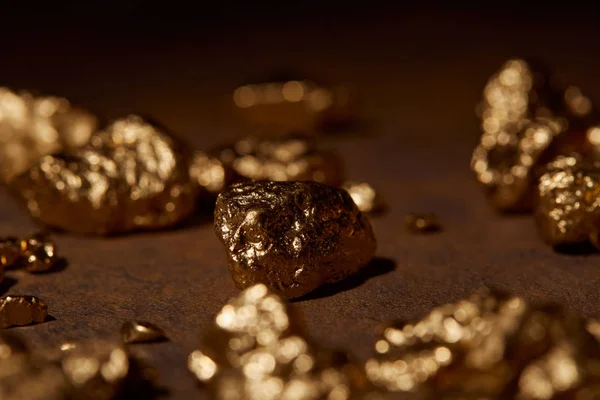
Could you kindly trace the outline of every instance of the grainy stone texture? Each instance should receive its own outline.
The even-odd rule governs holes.
[[[355,273],[369,262],[375,253],[376,243],[372,229],[367,219],[358,209],[349,194],[344,190],[313,182],[263,182],[233,185],[219,195],[215,210],[215,232],[226,248],[229,268],[238,287],[244,288],[255,283],[264,283],[278,294],[289,298],[300,297],[327,283],[337,282]]]

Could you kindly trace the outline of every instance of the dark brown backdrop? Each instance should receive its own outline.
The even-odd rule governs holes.
[[[326,344],[348,348],[364,359],[370,354],[376,324],[389,319],[405,319],[421,315],[431,307],[463,296],[486,282],[539,301],[557,301],[589,316],[600,312],[600,257],[557,254],[540,242],[528,216],[499,217],[489,210],[468,168],[470,153],[478,134],[473,109],[487,76],[512,55],[532,55],[544,58],[569,81],[582,86],[594,99],[600,96],[599,30],[594,9],[523,7],[511,2],[476,8],[370,6],[365,10],[334,7],[226,8],[196,12],[176,3],[168,9],[143,1],[129,3],[81,6],[65,4],[32,15],[27,9],[12,8],[2,29],[3,42],[0,58],[0,84],[63,95],[109,119],[133,111],[151,115],[201,148],[243,134],[229,107],[231,89],[247,78],[281,67],[292,67],[307,74],[355,83],[364,97],[365,135],[352,135],[331,141],[346,156],[350,177],[367,180],[381,189],[391,208],[387,214],[372,221],[379,241],[378,261],[370,267],[372,278],[343,285],[325,297],[297,303],[313,336]],[[55,320],[41,325],[13,329],[41,346],[75,338],[116,337],[121,323],[133,318],[150,320],[167,329],[171,342],[139,346],[162,371],[160,383],[169,389],[171,399],[203,398],[185,368],[185,359],[220,307],[237,292],[225,265],[224,252],[209,225],[195,225],[179,230],[108,239],[56,235],[60,251],[70,263],[62,272],[34,276],[16,272],[2,286],[2,293],[38,295],[46,301]],[[0,195],[0,234],[25,234],[35,229],[27,215],[2,191]],[[444,223],[444,233],[428,236],[411,236],[404,231],[403,216],[410,211],[435,211]]]

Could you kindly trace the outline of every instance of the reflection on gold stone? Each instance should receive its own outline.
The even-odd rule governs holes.
[[[415,233],[428,233],[439,232],[442,228],[435,213],[411,213],[406,216],[405,221],[406,226],[409,231]]]
[[[164,228],[179,223],[190,215],[195,206],[197,186],[192,184],[189,173],[190,155],[186,146],[157,127],[136,116],[131,116],[115,121],[104,129],[95,133],[88,144],[82,147],[44,156],[34,163],[29,170],[12,181],[10,186],[27,207],[32,216],[46,225],[72,232],[108,235],[129,232],[136,230]]]
[[[477,399],[481,398],[498,400],[511,399],[566,399],[595,398],[600,395],[600,386],[596,383],[600,377],[600,371],[597,366],[600,360],[599,343],[588,331],[590,325],[586,321],[558,308],[530,306],[523,298],[490,293],[485,289],[467,299],[435,308],[422,319],[411,323],[391,324],[384,330],[376,345],[377,354],[365,363],[367,377],[377,386],[396,392],[408,392],[406,399]]]
[[[233,103],[247,122],[258,125],[274,132],[302,131],[310,133],[328,124],[343,124],[353,121],[356,117],[357,105],[356,94],[349,85],[343,85],[329,86],[306,79],[289,79],[285,80],[275,80],[243,85],[235,89],[233,93]]]
[[[383,209],[384,205],[383,201],[380,196],[371,185],[365,182],[359,182],[347,181],[342,186],[350,195],[360,211],[367,213],[372,213],[380,211]]]
[[[48,307],[42,300],[34,296],[7,296],[0,299],[0,328],[7,328],[13,326],[20,326],[44,322],[48,314]]]
[[[225,181],[246,180],[295,181],[312,180],[338,187],[343,181],[345,173],[341,157],[334,151],[319,148],[316,140],[298,135],[289,135],[278,138],[254,137],[242,138],[232,145],[223,147],[213,150],[214,155],[223,164],[225,174],[231,169],[237,176]]]
[[[552,246],[577,244],[589,241],[595,246],[599,246],[598,237],[600,230],[600,207],[597,200],[600,193],[600,164],[596,161],[586,160],[579,154],[558,157],[546,166],[547,172],[540,177],[537,189],[536,207],[534,214],[539,233],[543,240]]]
[[[188,360],[188,366],[197,378],[206,385],[215,399],[226,400],[326,399],[339,400],[349,399],[353,390],[362,390],[367,381],[358,364],[353,364],[345,354],[331,352],[314,345],[304,337],[302,328],[281,299],[268,291],[266,286],[259,284],[248,288],[222,308],[215,320],[214,332],[207,336],[202,350],[193,351]]]
[[[524,298],[481,290],[464,299],[434,308],[421,319],[407,323],[387,323],[375,342],[375,353],[362,366],[345,353],[332,351],[314,344],[306,335],[298,317],[280,298],[273,294],[261,283],[250,287],[228,302],[215,317],[215,325],[205,338],[200,350],[195,351],[188,357],[188,367],[214,398],[225,400],[283,399],[432,400],[500,400],[515,399],[530,400],[595,399],[600,397],[600,348],[598,340],[600,330],[597,320],[588,321],[558,307],[530,305]]]
[[[167,338],[163,330],[157,326],[149,322],[141,321],[131,321],[123,324],[121,330],[121,334],[123,342],[128,344],[161,341]]]
[[[356,273],[362,268],[367,268],[376,248],[376,239],[367,217],[359,211],[348,193],[344,190],[313,182],[261,182],[234,184],[219,194],[216,204],[214,218],[215,232],[227,251],[229,269],[237,286],[244,288],[260,282],[266,284],[276,293],[287,298],[297,298],[311,292],[324,284],[337,282]]]
[[[63,98],[46,96],[35,96],[27,92],[16,93],[5,87],[0,87],[0,179],[5,182],[9,182],[17,175],[25,171],[41,156],[68,148],[83,146],[89,139],[97,124],[96,118],[88,112],[71,106],[69,102]]]

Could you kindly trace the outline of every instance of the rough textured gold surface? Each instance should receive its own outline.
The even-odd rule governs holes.
[[[72,107],[66,99],[58,97],[46,96],[36,96],[27,92],[17,93],[5,87],[0,87],[0,179],[6,183],[17,175],[27,170],[40,156],[63,150],[65,148],[82,146],[88,141],[97,124],[96,118],[84,110]]]
[[[382,211],[384,207],[384,203],[379,193],[367,182],[361,182],[347,181],[341,187],[348,192],[361,212],[372,213]]]
[[[487,291],[481,291],[467,299],[436,308],[421,320],[412,323],[387,326],[375,344],[376,356],[366,362],[366,374],[375,384],[388,390],[409,393],[408,399],[556,399],[597,398],[600,394],[600,346],[596,338],[589,332],[590,326],[588,322],[558,308],[530,306],[523,298],[492,294]]]
[[[367,383],[361,368],[351,362],[344,354],[328,352],[313,345],[304,337],[296,319],[288,311],[285,303],[277,296],[269,292],[265,285],[257,284],[245,290],[223,307],[216,318],[216,325],[206,339],[203,348],[192,353],[188,360],[188,366],[197,378],[206,385],[215,399],[232,400],[261,400],[324,399],[341,400],[350,398],[350,393],[355,389],[359,390]]]
[[[356,119],[358,111],[358,97],[356,91],[350,84],[328,85],[305,79],[300,79],[289,76],[273,76],[271,78],[240,86],[233,92],[233,101],[237,111],[247,123],[263,127],[273,132],[281,132],[296,131],[315,132],[325,126],[332,125],[345,124]]]
[[[535,210],[534,214],[539,233],[544,240],[552,246],[577,244],[589,241],[599,247],[598,234],[600,230],[600,163],[589,160],[584,160],[580,155],[576,155],[561,156],[547,165],[547,171],[539,180]]]
[[[428,233],[439,232],[442,228],[441,224],[439,223],[437,215],[434,213],[409,213],[405,218],[405,222],[406,228],[410,231],[414,233]]]
[[[189,160],[185,147],[160,129],[134,115],[114,122],[105,129],[94,134],[85,147],[42,157],[31,169],[13,180],[11,187],[24,202],[33,217],[49,226],[73,232],[97,234],[114,234],[144,229],[155,229],[171,226],[183,220],[193,211],[195,202],[195,188],[189,178]]]
[[[165,332],[159,327],[149,322],[143,321],[131,321],[123,324],[122,326],[121,333],[122,339],[124,343],[138,343],[158,341],[165,340],[166,338]]]
[[[48,307],[42,300],[34,296],[21,295],[23,296],[7,296],[0,299],[0,328],[7,328],[13,326],[20,326],[44,322],[48,314]]]
[[[220,148],[213,151],[225,166],[233,170],[237,176],[237,180],[298,181],[310,180],[334,186],[343,184],[345,172],[341,157],[334,151],[320,149],[316,140],[300,136],[293,135],[280,138],[250,137],[241,139],[233,145]]]
[[[312,291],[323,284],[338,281],[356,272],[370,261],[376,249],[376,241],[368,219],[358,210],[347,191],[314,182],[258,182],[232,185],[218,196],[215,212],[215,232],[227,250],[228,264],[234,280],[241,289],[256,283],[263,283],[280,295],[290,298],[299,297]]]
[[[500,70],[490,78],[484,90],[482,102],[479,106],[482,134],[480,142],[474,151],[471,163],[472,168],[485,189],[491,204],[500,211],[527,211],[531,210],[535,184],[535,169],[559,154],[571,151],[588,151],[591,144],[600,137],[600,132],[592,129],[598,122],[597,114],[590,101],[577,87],[564,88],[552,84],[552,76],[530,62],[520,59],[507,61]]]

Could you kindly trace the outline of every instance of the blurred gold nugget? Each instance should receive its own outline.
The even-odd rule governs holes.
[[[385,205],[381,196],[369,183],[363,182],[347,181],[341,187],[348,192],[361,212],[370,213],[374,213],[382,211],[384,209]]]
[[[482,134],[480,142],[472,154],[471,167],[486,190],[490,203],[497,209],[503,211],[530,211],[533,205],[535,187],[536,169],[557,155],[569,151],[588,152],[593,145],[592,140],[598,140],[592,127],[600,121],[591,101],[576,87],[563,88],[553,83],[551,74],[530,62],[520,59],[507,61],[500,70],[490,78],[484,90],[482,102],[479,106]]]
[[[241,139],[234,144],[213,150],[213,152],[225,167],[231,169],[236,176],[231,180],[236,181],[246,180],[267,181],[299,181],[310,180],[334,186],[340,186],[344,180],[345,171],[342,159],[334,150],[321,150],[315,139],[297,135],[288,135],[280,138],[271,138],[255,136]]]
[[[0,341],[0,348],[7,347],[11,352],[2,352],[7,357],[0,357],[0,398],[8,400],[114,400],[122,394],[126,383],[138,378],[131,364],[131,357],[122,345],[108,341],[100,340],[67,343],[59,349],[38,349],[29,353],[25,345],[3,335]]]
[[[36,162],[41,156],[60,151],[64,149],[82,146],[86,144],[97,127],[97,120],[93,115],[84,110],[74,107],[64,98],[49,96],[36,96],[28,92],[16,92],[4,87],[0,87],[0,179],[5,182],[9,182],[16,176],[24,172]]]
[[[215,232],[227,251],[228,265],[236,285],[242,289],[257,283],[264,283],[279,295],[289,298],[300,297],[327,283],[337,282],[355,273],[367,265],[374,255],[376,247],[376,239],[367,217],[359,211],[348,193],[344,190],[313,182],[257,182],[232,185],[218,196],[215,211]]]
[[[421,320],[408,324],[392,325],[384,329],[375,346],[376,356],[368,360],[365,365],[367,376],[376,385],[391,391],[408,393],[406,399],[521,399],[525,400],[597,398],[600,394],[600,347],[598,341],[589,331],[590,323],[563,310],[551,307],[533,307],[520,297],[491,294],[487,291],[480,291],[467,299],[435,308]]]
[[[534,215],[539,232],[544,241],[553,246],[562,245],[569,245],[590,242],[600,249],[598,238],[600,227],[600,162],[586,159],[577,154],[565,156],[560,156],[546,166],[547,172],[540,177],[538,186],[536,204]]]
[[[48,308],[44,301],[34,296],[20,295],[13,295],[0,298],[0,328],[7,328],[13,326],[21,326],[44,322],[48,315]]]
[[[123,324],[121,330],[122,341],[127,344],[152,342],[164,340],[166,339],[165,332],[159,327],[149,322],[143,321],[130,321]]]
[[[246,289],[224,306],[217,316],[212,333],[208,334],[201,349],[193,352],[188,359],[188,366],[192,372],[210,391],[215,399],[238,400],[349,399],[352,392],[367,385],[364,373],[358,364],[354,364],[343,354],[321,349],[309,342],[304,336],[298,320],[287,310],[287,306],[277,295],[270,293],[265,285],[257,284]]]
[[[54,242],[48,238],[48,236],[42,233],[38,233],[23,239],[19,239],[12,237],[0,238],[0,264],[5,268],[23,268],[30,272],[42,272],[50,270],[56,263],[59,259],[56,250],[56,246]]]
[[[405,218],[405,222],[406,228],[410,231],[414,233],[430,233],[437,232],[441,231],[442,227],[438,220],[437,214],[433,213],[409,213]]]
[[[190,176],[194,185],[197,185],[199,192],[198,196],[202,200],[214,200],[218,194],[220,192],[231,183],[233,173],[230,168],[226,166],[216,157],[211,156],[202,151],[194,151],[189,169]]]
[[[190,215],[194,209],[197,187],[193,185],[189,175],[190,156],[185,146],[159,129],[135,115],[115,121],[103,130],[95,133],[86,146],[42,157],[25,173],[19,176],[11,182],[11,189],[23,200],[32,216],[48,226],[72,232],[104,235],[130,232],[135,230],[156,229],[175,225]]]
[[[347,124],[355,119],[358,111],[358,97],[355,90],[349,85],[336,85],[330,86],[303,79],[295,79],[287,77],[274,77],[273,79],[241,86],[235,89],[233,96],[233,101],[238,112],[246,122],[263,127],[274,132],[284,132],[293,131],[314,132],[325,126],[343,124]]]

